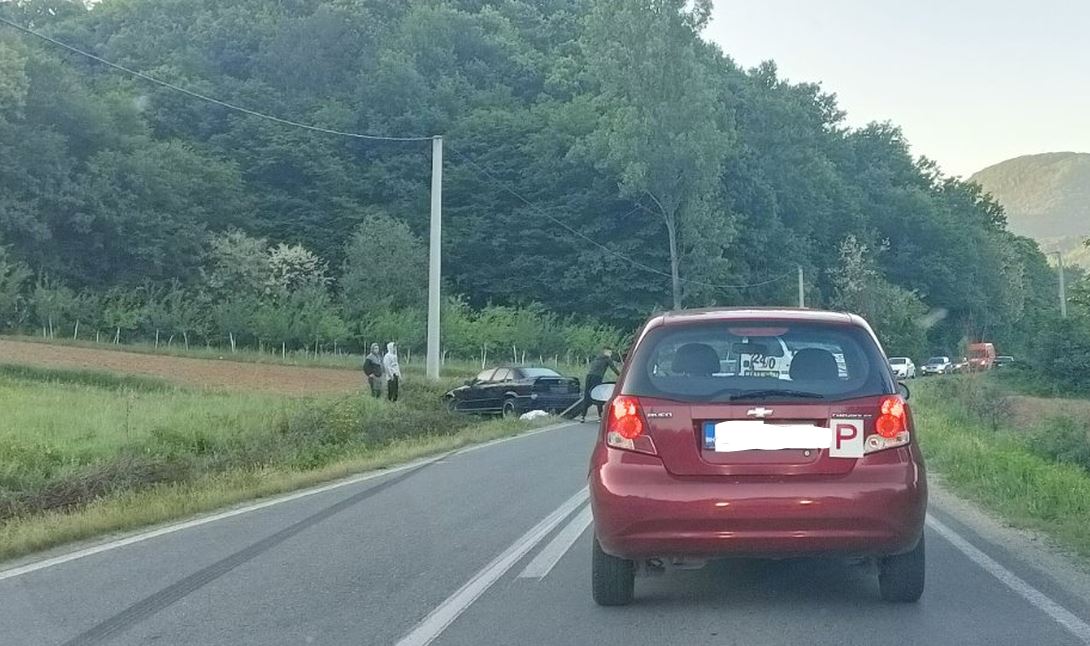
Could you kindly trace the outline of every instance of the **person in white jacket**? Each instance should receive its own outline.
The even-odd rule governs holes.
[[[383,374],[386,380],[387,394],[388,400],[392,402],[397,401],[399,392],[399,387],[401,376],[397,353],[396,343],[390,341],[387,345],[387,351],[383,359]]]

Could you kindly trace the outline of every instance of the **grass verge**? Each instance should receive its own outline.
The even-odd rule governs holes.
[[[450,435],[429,435],[396,441],[382,448],[346,456],[315,469],[301,471],[283,467],[239,469],[204,476],[189,482],[162,484],[144,490],[123,492],[101,498],[75,510],[41,513],[11,520],[0,525],[0,562],[66,543],[166,522],[248,501],[334,480],[357,473],[379,469],[525,431],[531,425],[495,420],[475,425]]]
[[[8,367],[0,369],[0,542],[0,560],[73,540],[163,521],[401,461],[513,433],[529,426],[522,422],[487,421],[447,412],[439,397],[448,384],[409,381],[398,403],[358,395],[288,398],[266,394],[193,390],[105,373]]]
[[[1015,526],[1040,531],[1081,556],[1090,558],[1090,472],[1085,467],[1050,453],[1047,444],[1069,420],[1044,419],[1037,428],[1011,428],[971,409],[980,405],[965,403],[979,400],[978,387],[990,388],[995,385],[974,384],[968,377],[930,380],[916,386],[912,404],[921,443],[929,468],[941,474],[945,482],[958,493],[995,512]]]

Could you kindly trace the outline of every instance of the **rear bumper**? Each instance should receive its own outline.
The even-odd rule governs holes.
[[[902,553],[914,548],[922,532],[926,510],[927,494],[924,470],[913,449],[897,449],[864,458],[848,476],[813,476],[785,479],[678,477],[669,474],[658,458],[599,447],[589,478],[596,535],[605,552],[628,559],[669,558],[836,556],[881,556]]]

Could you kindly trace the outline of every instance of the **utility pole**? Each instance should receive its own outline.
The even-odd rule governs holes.
[[[804,281],[804,272],[803,268],[800,264],[798,267],[798,304],[799,308],[805,308]]]
[[[1066,291],[1065,280],[1065,273],[1062,253],[1057,251],[1052,253],[1056,256],[1058,262],[1059,282],[1059,293],[1061,318],[1067,319]]]
[[[442,189],[442,137],[436,135],[432,140],[432,170],[429,251],[429,274],[426,372],[428,379],[437,380],[440,372],[440,313],[441,297],[440,293],[441,271],[441,219]]]

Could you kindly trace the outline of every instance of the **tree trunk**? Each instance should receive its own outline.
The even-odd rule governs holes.
[[[115,345],[118,345],[120,341],[120,331],[121,329],[119,325],[116,329],[115,337],[114,342]]]
[[[676,217],[676,211],[668,214],[664,212],[663,214],[668,234],[670,257],[673,304],[674,310],[678,310],[682,309],[681,284],[679,273],[679,264],[677,244]]]
[[[185,348],[188,352],[189,348],[189,344],[187,331],[183,330],[183,336]]]
[[[168,339],[167,347],[169,348],[171,347],[174,336],[172,333]]]
[[[236,353],[236,342],[232,332],[229,332],[229,340],[232,353]]]
[[[159,345],[160,330],[156,328],[155,337],[155,348],[157,349]]]
[[[78,338],[79,325],[80,323],[78,319],[77,319],[74,329],[73,340],[79,339]]]

